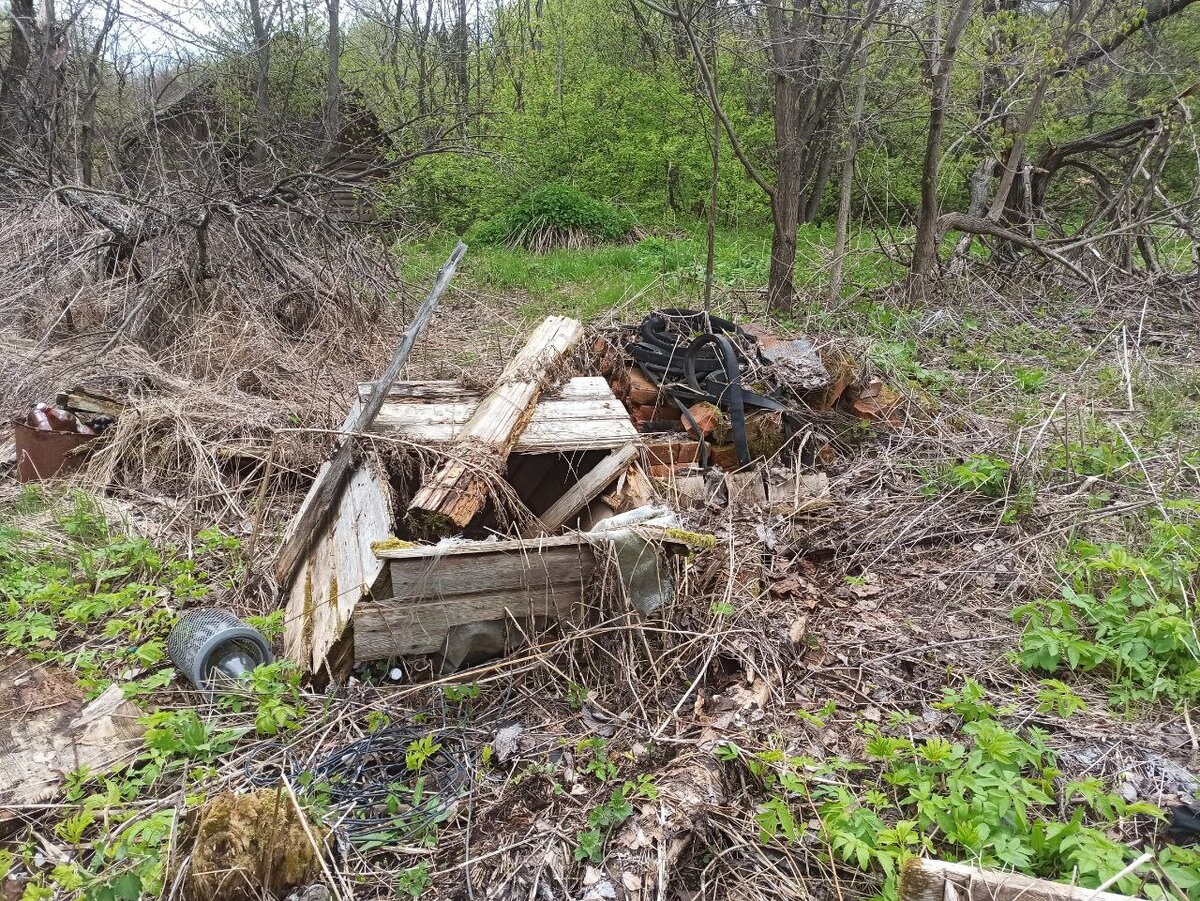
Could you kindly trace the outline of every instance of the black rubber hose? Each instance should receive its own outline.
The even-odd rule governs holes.
[[[742,394],[741,371],[737,353],[729,339],[724,335],[708,333],[694,338],[685,352],[685,376],[690,387],[697,391],[710,395],[718,406],[727,406],[729,411],[735,447],[739,465],[744,466],[750,463],[750,454],[747,440],[744,402]],[[709,344],[715,344],[722,360],[725,378],[720,395],[713,395],[711,391],[701,384],[697,376],[696,359],[699,351]]]
[[[678,407],[682,416],[691,426],[699,442],[700,462],[701,467],[707,467],[709,454],[706,440],[697,421],[686,404],[672,392],[664,390],[662,384],[658,378],[638,360],[637,366],[660,393],[665,393]]]

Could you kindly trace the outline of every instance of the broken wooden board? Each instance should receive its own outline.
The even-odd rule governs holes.
[[[99,415],[105,415],[117,418],[124,412],[125,406],[122,402],[107,395],[92,391],[83,386],[79,386],[57,395],[56,402],[60,406],[73,411]]]
[[[525,454],[564,453],[597,449],[613,449],[641,439],[627,412],[603,377],[576,377],[543,395],[512,451]],[[463,386],[457,381],[429,381],[394,384],[369,431],[373,434],[428,445],[454,443],[481,400],[484,392]],[[371,383],[359,385],[360,397],[370,392]]]
[[[913,858],[902,867],[898,890],[899,901],[1141,901],[1127,896],[1033,878],[1016,873],[982,869],[963,864]]]
[[[767,506],[767,498],[762,472],[758,468],[726,474],[725,479],[728,507],[741,511],[759,510]]]
[[[654,484],[640,464],[635,463],[622,475],[613,491],[608,494],[602,495],[601,499],[617,513],[627,512],[640,507],[660,504],[662,499]]]
[[[144,727],[138,723],[143,712],[125,699],[119,685],[114,685],[92,702],[85,704],[81,690],[69,676],[48,670],[45,666],[17,657],[8,659],[0,669],[0,823],[17,815],[21,806],[42,803],[54,798],[63,785],[66,774],[85,768],[95,776],[131,760],[140,749]]]
[[[352,476],[354,467],[352,434],[366,432],[382,406],[389,389],[398,379],[407,362],[417,338],[431,319],[441,296],[468,248],[460,241],[439,272],[434,285],[417,311],[409,326],[401,336],[389,365],[365,399],[355,401],[340,430],[342,437],[332,459],[320,469],[299,511],[286,532],[275,559],[276,580],[284,591],[294,586],[295,571],[315,540],[326,531],[329,519],[334,513],[347,482]]]
[[[582,598],[596,566],[594,550],[586,537],[577,533],[565,536],[486,542],[468,542],[411,548],[379,549],[378,556],[390,564],[393,598],[360,603],[354,613],[354,647],[356,663],[405,655],[441,652],[452,627],[513,617],[544,616],[566,620]]]
[[[553,532],[575,517],[609,485],[613,483],[628,467],[638,450],[638,445],[631,443],[615,450],[588,472],[539,517],[542,527],[546,533]]]
[[[525,344],[507,364],[493,386],[481,400],[438,469],[425,479],[408,505],[408,512],[432,531],[446,535],[467,526],[485,505],[492,493],[488,480],[506,474],[508,458],[531,417],[543,392],[554,384],[583,335],[583,324],[569,317],[548,316],[529,336]]]
[[[320,673],[328,654],[341,637],[362,597],[379,589],[386,576],[386,566],[371,549],[372,543],[385,539],[392,531],[392,501],[387,479],[368,463],[363,463],[353,471],[333,514],[310,544],[307,554],[298,564],[290,586],[285,618],[285,655],[305,672]]]

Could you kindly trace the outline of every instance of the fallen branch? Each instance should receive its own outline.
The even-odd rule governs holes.
[[[1006,228],[989,219],[958,213],[949,213],[940,217],[938,222],[939,234],[943,236],[950,231],[958,231],[970,234],[995,237],[1019,245],[1059,264],[1086,283],[1091,281],[1087,275],[1075,264],[1041,242]]]

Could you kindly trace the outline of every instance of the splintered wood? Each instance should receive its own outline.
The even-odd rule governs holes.
[[[285,655],[306,672],[319,672],[349,623],[359,599],[374,590],[385,575],[385,564],[371,551],[371,544],[386,537],[392,529],[392,502],[387,480],[371,466],[363,464],[353,471],[330,520],[310,544],[309,551],[298,566],[290,585],[285,620]]]
[[[583,335],[583,327],[578,321],[565,317],[552,316],[547,318],[533,333],[525,346],[504,369],[494,387],[480,402],[460,433],[447,462],[419,490],[409,506],[410,512],[434,528],[450,529],[466,527],[487,501],[489,480],[502,475],[507,459],[519,436],[531,419],[540,396]]]
[[[964,864],[913,858],[902,868],[897,894],[901,901],[1141,901],[1127,896],[1034,878],[1015,873],[981,869]]]
[[[0,824],[21,814],[21,808],[52,799],[63,786],[66,773],[87,769],[93,775],[103,774],[131,759],[142,747],[142,712],[125,698],[119,685],[114,685],[86,706],[81,692],[73,680],[17,655],[0,666]]]

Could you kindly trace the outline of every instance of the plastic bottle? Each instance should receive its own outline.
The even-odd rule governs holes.
[[[29,411],[26,418],[26,423],[30,428],[49,431],[53,428],[45,411],[40,406],[36,406]]]
[[[44,412],[49,421],[51,428],[57,431],[66,432],[72,432],[76,431],[79,422],[73,413],[60,407],[55,406],[53,407],[48,407]]]

